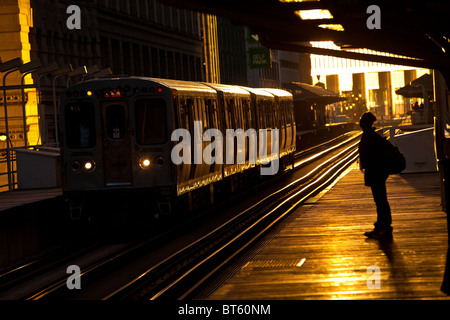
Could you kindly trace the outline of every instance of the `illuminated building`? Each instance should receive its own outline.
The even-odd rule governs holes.
[[[344,106],[345,102],[333,107],[339,108],[341,113],[345,114],[355,119],[359,118],[361,112],[355,112],[355,108],[357,101],[363,101],[366,105],[367,109],[373,112],[381,119],[389,119],[401,117],[410,111],[410,104],[412,99],[404,98],[394,92],[420,76],[431,71],[427,69],[420,69],[406,66],[402,66],[356,60],[326,56],[311,55],[311,74],[314,80],[319,80],[326,83],[327,89],[351,98],[353,102]],[[340,49],[333,42],[313,42],[312,46],[330,49]],[[372,51],[363,49],[363,53],[375,53]]]
[[[31,48],[29,36],[29,32],[33,25],[32,11],[29,0],[21,0],[17,1],[4,1],[0,2],[0,57],[3,62],[17,58],[21,58],[24,63],[30,62],[31,54]],[[14,90],[7,90],[7,97],[8,129],[10,145],[15,147],[23,145],[25,131],[23,123],[22,98],[21,90],[16,89]],[[26,131],[29,144],[37,144],[39,141],[39,125],[36,94],[36,89],[25,89],[26,113]],[[7,76],[6,81],[6,86],[20,85],[22,74],[16,71]],[[3,91],[1,91],[0,104],[0,132],[5,132],[5,125]],[[24,84],[33,84],[33,80],[29,74],[24,80]],[[4,148],[6,143],[0,143],[0,148]],[[3,80],[4,73],[0,73],[0,79]]]

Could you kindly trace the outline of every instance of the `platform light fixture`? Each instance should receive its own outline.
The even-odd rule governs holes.
[[[279,0],[279,2],[286,3],[293,3],[308,2],[318,2],[321,0]]]
[[[19,68],[22,64],[23,66],[23,62],[21,58],[17,58],[1,63],[0,64],[0,72],[4,72]]]
[[[70,84],[71,78],[76,76],[83,75],[87,74],[88,72],[86,66],[80,66],[67,73],[68,78],[66,83],[66,87],[68,88]]]
[[[18,67],[19,71],[23,74],[26,74],[35,71],[39,68],[41,67],[41,63],[39,59],[35,59],[37,60],[33,60]]]
[[[294,11],[295,14],[299,16],[302,20],[316,20],[333,19],[333,17],[330,11],[326,9],[312,9],[310,10],[302,10]]]
[[[318,27],[325,29],[327,29],[337,31],[344,31],[344,27],[340,24],[320,24]]]
[[[80,81],[84,81],[85,80],[94,74],[100,71],[100,69],[96,63],[95,65],[88,67],[87,68],[87,73],[82,76],[82,80]]]

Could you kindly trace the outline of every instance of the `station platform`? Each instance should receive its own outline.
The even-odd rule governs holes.
[[[362,173],[354,163],[334,185],[308,201],[304,206],[298,209],[261,242],[260,246],[251,255],[250,261],[242,262],[233,275],[210,296],[209,300],[291,300],[314,299],[320,300],[359,299],[365,300],[376,299],[450,299],[450,297],[440,291],[444,273],[448,246],[446,214],[441,210],[439,178],[438,173],[421,173],[390,176],[387,181],[387,191],[392,213],[393,239],[381,241],[366,238],[363,232],[372,230],[377,215],[370,188],[364,186]]]
[[[6,267],[16,263],[58,244],[65,235],[64,233],[65,229],[60,227],[64,222],[64,215],[60,213],[63,207],[62,188],[47,188],[45,189],[26,189],[7,191],[0,193],[0,268]]]
[[[19,190],[7,191],[0,193],[0,212],[5,211],[11,209],[18,208],[24,205],[36,203],[37,202],[62,196],[62,188],[44,188],[42,189],[29,189]]]

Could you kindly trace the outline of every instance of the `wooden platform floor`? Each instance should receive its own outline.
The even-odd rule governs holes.
[[[35,189],[17,190],[1,192],[0,195],[0,212],[3,211],[14,208],[40,201],[57,197],[62,195],[62,188],[48,188],[46,189]]]
[[[329,190],[311,200],[309,204],[296,211],[267,243],[231,278],[209,297],[213,300],[218,299],[365,299],[450,299],[440,291],[446,260],[447,246],[447,235],[446,214],[441,210],[438,173],[403,174],[389,177],[387,184],[388,196],[392,212],[394,232],[392,241],[379,241],[366,238],[363,233],[372,229],[376,216],[375,207],[369,186],[364,188],[362,174],[354,164],[339,181]],[[374,285],[375,273],[367,269],[371,266],[377,266],[379,270],[379,290]]]

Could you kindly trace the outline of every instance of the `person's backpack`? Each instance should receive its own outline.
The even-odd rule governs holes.
[[[389,174],[398,174],[402,172],[406,167],[406,160],[404,156],[400,151],[397,146],[392,145],[388,140],[384,139],[383,150],[383,158],[384,164]]]

